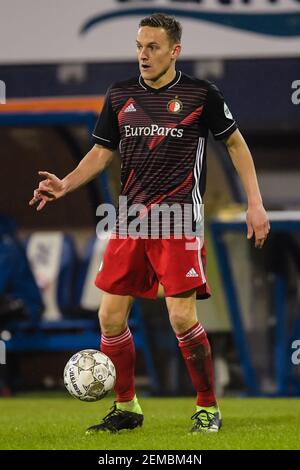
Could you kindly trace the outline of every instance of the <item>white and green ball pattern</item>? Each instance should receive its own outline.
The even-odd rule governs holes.
[[[64,371],[64,383],[70,394],[74,397],[86,402],[96,401],[102,399],[114,386],[116,378],[116,373],[115,368],[111,360],[104,354],[99,351],[91,349],[87,349],[78,352],[72,356],[66,365]]]

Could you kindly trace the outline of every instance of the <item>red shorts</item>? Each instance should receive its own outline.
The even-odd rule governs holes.
[[[129,237],[125,239],[117,238],[111,238],[106,248],[100,268],[95,281],[97,287],[109,293],[119,295],[127,295],[152,299],[156,298],[159,284],[160,282],[164,288],[165,296],[173,296],[193,289],[197,289],[197,299],[204,299],[210,297],[211,293],[205,274],[206,256],[205,246],[198,237],[188,240],[184,238],[180,239],[134,239]],[[187,249],[187,243],[193,247],[193,249]]]

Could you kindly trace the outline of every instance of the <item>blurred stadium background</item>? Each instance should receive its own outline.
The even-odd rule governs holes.
[[[0,176],[0,338],[5,342],[7,364],[0,364],[0,393],[3,397],[34,390],[63,389],[62,371],[67,360],[77,349],[98,348],[99,336],[96,310],[102,296],[92,284],[105,244],[95,239],[96,209],[101,202],[116,201],[119,185],[119,161],[117,155],[108,172],[77,192],[37,213],[27,205],[38,182],[37,170],[47,170],[62,177],[73,168],[89,149],[91,133],[106,90],[110,83],[139,73],[135,58],[135,37],[138,21],[142,16],[160,10],[175,14],[184,26],[182,57],[177,67],[189,74],[214,81],[221,89],[253,153],[265,205],[271,216],[272,233],[263,251],[256,251],[246,239],[246,228],[241,214],[245,208],[244,195],[223,145],[210,141],[208,156],[208,178],[205,204],[208,257],[208,275],[213,292],[211,300],[198,303],[199,318],[206,328],[213,346],[218,396],[297,396],[300,392],[299,364],[300,328],[300,161],[299,157],[300,87],[300,3],[292,0],[214,1],[140,1],[86,0],[34,1],[0,0],[0,76],[2,94],[0,108],[1,171]],[[137,385],[145,395],[158,396],[193,395],[192,390],[168,322],[164,300],[159,296],[155,301],[136,300],[131,321],[138,349]]]

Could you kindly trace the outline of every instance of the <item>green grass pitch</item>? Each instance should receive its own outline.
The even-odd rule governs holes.
[[[112,396],[96,403],[83,403],[65,395],[58,395],[32,395],[0,399],[0,414],[1,418],[0,437],[0,449],[77,449],[118,450],[131,449],[141,450],[156,449],[160,450],[253,449],[300,449],[300,412],[299,399],[259,399],[227,398],[220,400],[223,417],[223,426],[219,434],[210,434],[188,435],[191,425],[190,417],[194,411],[194,398],[141,398],[140,402],[143,408],[145,419],[143,428],[114,435],[104,433],[94,436],[85,435],[85,428],[98,422],[106,414],[112,403]]]

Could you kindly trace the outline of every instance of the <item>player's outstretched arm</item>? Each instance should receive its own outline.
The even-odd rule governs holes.
[[[43,209],[48,202],[58,199],[73,191],[87,183],[93,179],[108,166],[112,159],[113,155],[113,151],[99,145],[94,145],[92,149],[89,151],[76,168],[63,179],[59,179],[56,175],[43,171],[39,171],[39,175],[45,178],[40,183],[38,188],[34,190],[33,197],[30,201],[29,206],[38,203],[37,210]]]
[[[241,179],[247,195],[248,203],[248,208],[246,216],[247,228],[248,229],[247,238],[250,239],[255,235],[255,248],[262,248],[270,230],[270,224],[265,210],[263,204],[260,192],[253,160],[249,149],[244,139],[239,130],[235,130],[225,142],[233,163]]]

